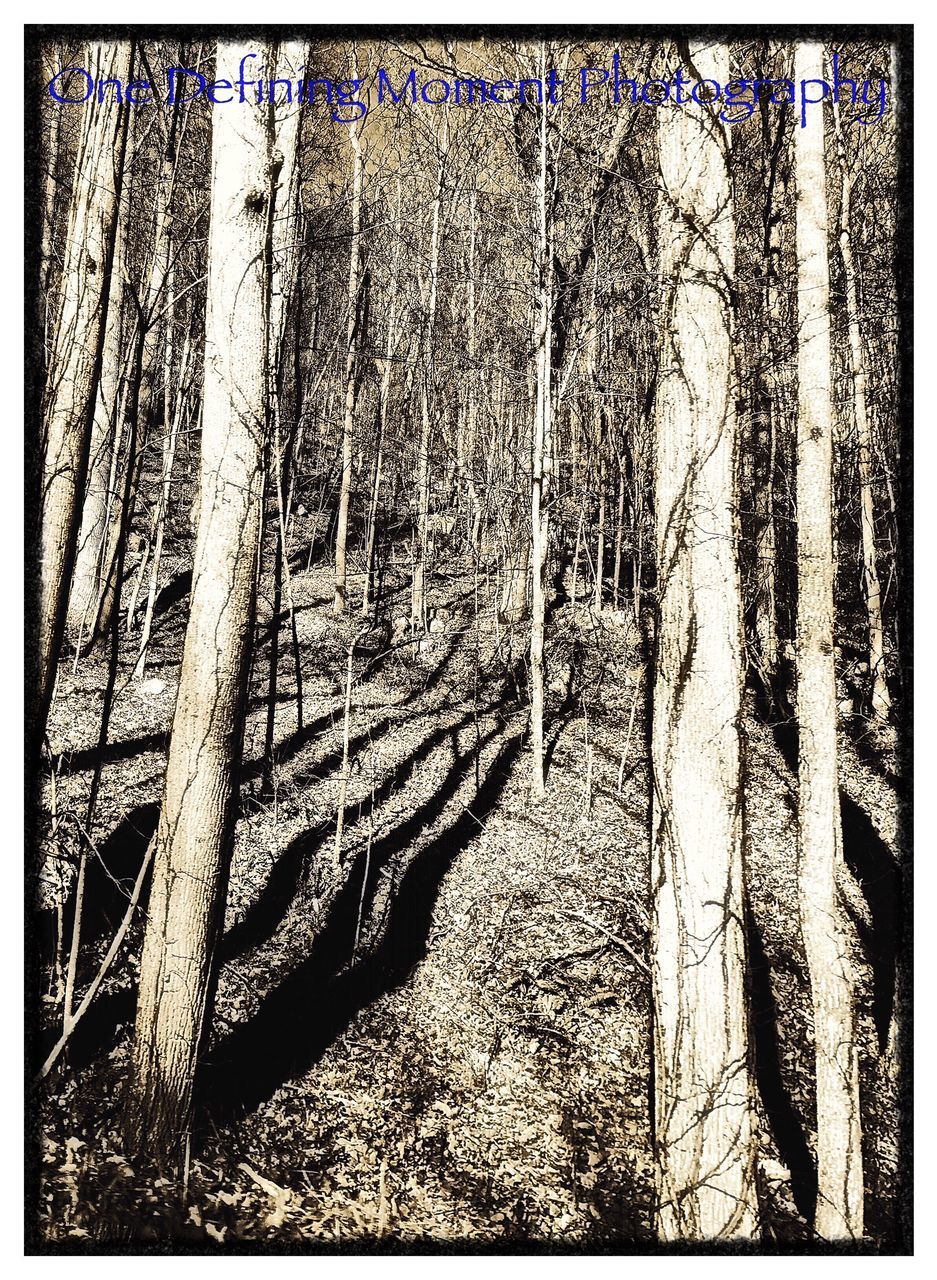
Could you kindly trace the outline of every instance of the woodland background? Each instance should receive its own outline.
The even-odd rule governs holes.
[[[725,128],[711,107],[627,110],[604,104],[472,109],[386,105],[347,125],[319,107],[56,108],[42,89],[57,69],[82,65],[125,80],[177,64],[219,75],[252,49],[272,74],[366,78],[377,67],[520,80],[554,66],[607,65],[615,47],[640,79],[688,66],[714,78],[822,75],[835,48],[842,74],[911,83],[911,41],[901,32],[842,32],[825,48],[758,31],[703,38],[348,38],[145,33],[109,43],[47,28],[30,34],[27,70],[39,107],[28,144],[27,233],[38,275],[28,304],[27,447],[35,648],[27,673],[33,843],[29,852],[34,1111],[41,1125],[33,1201],[40,1246],[423,1246],[621,1248],[704,1240],[902,1252],[909,1248],[908,1088],[909,350],[908,130],[895,112],[863,129],[848,102],[815,110],[803,131],[790,110],[763,102],[747,123]]]

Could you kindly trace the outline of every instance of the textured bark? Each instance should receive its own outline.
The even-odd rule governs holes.
[[[67,613],[66,632],[69,641],[78,652],[84,652],[99,636],[99,622],[107,575],[110,518],[117,499],[115,484],[118,478],[115,463],[119,445],[120,422],[118,414],[124,368],[122,338],[123,253],[131,202],[129,190],[123,192],[117,220],[101,366],[91,432],[90,459]]]
[[[544,102],[540,116],[539,161],[537,180],[537,199],[539,218],[537,324],[535,339],[535,365],[536,389],[532,438],[531,493],[531,582],[530,691],[531,787],[534,797],[545,795],[543,715],[544,711],[544,649],[545,603],[544,576],[549,535],[548,513],[544,502],[548,485],[551,453],[553,396],[552,365],[553,246],[551,208],[552,193],[546,106]],[[542,49],[542,71],[545,76],[546,54]]]
[[[663,187],[660,224],[664,335],[657,402],[656,502],[660,613],[653,714],[653,963],[656,1151],[658,1162],[657,1229],[662,1240],[746,1238],[757,1234],[751,1076],[746,1014],[739,719],[742,678],[742,618],[738,567],[735,482],[736,429],[729,291],[735,253],[726,132],[710,108],[689,105],[659,114],[660,163]],[[711,44],[691,51],[699,75],[725,82],[730,78],[726,46]]]
[[[785,189],[780,160],[785,131],[786,111],[777,112],[763,96],[761,101],[762,133],[765,155],[765,194],[762,220],[764,232],[764,285],[760,295],[761,307],[759,372],[756,389],[755,455],[754,459],[756,532],[755,630],[762,662],[767,673],[775,673],[778,659],[775,502],[774,487],[777,451],[777,435],[780,421],[773,335],[778,311],[782,221],[775,208],[783,200]]]
[[[379,505],[382,478],[383,442],[389,406],[394,354],[398,337],[398,305],[401,240],[398,236],[392,260],[385,346],[385,355],[381,377],[377,411],[375,457],[367,524],[364,580],[360,613],[365,617],[370,611]],[[402,199],[402,182],[398,175],[396,202],[396,220],[399,224]]]
[[[827,191],[823,115],[817,108],[808,113],[806,127],[795,129],[798,313],[797,559],[798,569],[797,651],[797,710],[799,726],[799,883],[801,922],[811,981],[816,1049],[816,1084],[818,1195],[815,1228],[825,1240],[857,1238],[863,1235],[863,1181],[857,1059],[854,1032],[853,975],[836,878],[842,873],[841,828],[837,773],[836,688],[833,647],[832,424]],[[795,53],[795,79],[820,79],[823,74],[823,48],[816,44],[800,44]]]
[[[869,644],[869,666],[872,683],[872,709],[879,718],[888,719],[891,703],[886,678],[881,593],[877,562],[872,476],[872,435],[867,403],[868,365],[864,341],[860,327],[857,278],[850,217],[853,177],[848,167],[839,114],[836,110],[837,148],[841,178],[839,241],[845,276],[849,361],[853,384],[853,408],[856,428],[862,550]]]
[[[430,385],[435,383],[434,347],[438,290],[442,200],[448,135],[448,111],[447,107],[443,119],[439,160],[432,212],[428,293],[426,307],[426,328],[422,354],[424,363],[421,386],[421,427],[417,471],[417,522],[414,540],[414,561],[411,594],[411,626],[414,631],[426,629],[425,583],[427,548],[427,524],[430,502],[430,446],[431,428],[430,405]]]
[[[103,102],[91,101],[85,107],[65,244],[56,323],[43,408],[43,469],[40,530],[40,581],[37,690],[33,727],[36,750],[41,745],[54,686],[57,659],[64,629],[69,587],[78,534],[107,311],[119,195],[122,182],[127,112],[107,93]],[[96,80],[129,79],[132,46],[125,42],[91,45],[85,65]]]
[[[348,520],[353,461],[354,422],[356,398],[356,353],[359,336],[361,240],[361,204],[364,168],[359,121],[349,124],[349,134],[353,155],[353,171],[351,217],[351,247],[349,264],[345,396],[342,447],[342,460],[335,554],[335,590],[332,613],[339,614],[345,610],[347,587],[347,572],[346,565]],[[358,66],[353,57],[353,73]]]
[[[41,251],[43,289],[48,292],[53,276],[54,263],[55,215],[56,203],[59,141],[61,109],[56,105],[51,108],[48,137],[43,150],[44,169],[45,173],[42,210]],[[61,68],[58,43],[51,43],[44,49],[43,62],[44,83],[49,83]]]
[[[127,1130],[129,1146],[156,1161],[173,1162],[190,1122],[193,1080],[199,1048],[209,1020],[215,949],[223,914],[241,754],[262,505],[270,300],[268,248],[273,197],[280,163],[268,109],[245,104],[233,111],[221,105],[213,110],[212,175],[199,512],[190,613],[182,661],[141,967]],[[253,48],[222,44],[218,50],[218,74],[234,78],[241,54]],[[275,65],[269,49],[264,64]]]

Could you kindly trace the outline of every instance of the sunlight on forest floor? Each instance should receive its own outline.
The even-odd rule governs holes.
[[[527,780],[524,629],[497,628],[489,610],[475,622],[471,574],[438,581],[438,604],[458,602],[449,625],[420,654],[411,646],[373,653],[362,639],[353,690],[341,869],[332,864],[342,759],[343,676],[347,646],[360,630],[360,618],[330,616],[330,575],[318,568],[293,579],[302,662],[303,726],[298,728],[292,653],[281,642],[276,771],[265,789],[261,774],[268,644],[257,655],[213,1038],[201,1081],[186,1187],[148,1179],[125,1163],[116,1131],[132,1018],[140,929],[71,1046],[68,1072],[53,1078],[45,1110],[43,1214],[50,1238],[234,1240],[524,1240],[575,1244],[649,1240],[651,1196],[649,985],[646,967],[649,803],[645,666],[637,629],[566,604],[554,609],[547,798],[532,805]],[[805,1030],[809,993],[796,916],[794,785],[781,738],[756,719],[753,701],[749,713],[748,852],[754,1037],[763,1123],[761,1196],[769,1237],[807,1239],[810,1196],[810,1044]],[[91,973],[108,943],[157,817],[185,600],[163,611],[145,687],[128,685],[132,660],[122,662],[95,835],[101,853],[81,966]],[[859,936],[869,1231],[889,1235],[897,1144],[895,1087],[875,1038],[889,977],[871,973],[868,956],[886,968],[888,920],[852,886]],[[79,812],[90,781],[100,704],[101,659],[85,659],[74,675],[63,666],[51,738],[66,754],[55,797],[59,815]],[[894,866],[894,795],[843,736],[843,787],[878,848],[878,868]]]

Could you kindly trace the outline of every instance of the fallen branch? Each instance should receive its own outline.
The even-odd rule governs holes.
[[[621,948],[646,972],[650,975],[651,969],[645,959],[637,954],[627,941],[607,928],[599,922],[581,913],[564,911],[560,909],[554,909],[554,914],[562,915],[579,921],[600,932]]]
[[[134,912],[138,903],[146,873],[149,867],[156,844],[156,834],[153,835],[141,865],[126,912],[97,973],[76,1012],[65,1023],[61,1037],[48,1056],[39,1073],[38,1078],[43,1079],[55,1064],[77,1025],[88,1009],[119,950],[130,924]]]

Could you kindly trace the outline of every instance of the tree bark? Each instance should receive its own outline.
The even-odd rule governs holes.
[[[547,105],[543,102],[540,113],[539,162],[537,177],[537,201],[539,221],[537,319],[535,354],[536,387],[532,441],[531,490],[531,580],[530,688],[531,788],[535,799],[545,795],[543,717],[544,713],[544,652],[545,606],[544,576],[549,536],[549,515],[544,503],[550,474],[553,394],[552,381],[552,333],[553,257],[551,172],[547,123]],[[541,70],[546,74],[546,50],[541,45]]]
[[[356,119],[348,126],[353,155],[353,173],[351,215],[352,232],[349,269],[345,393],[342,445],[342,460],[335,556],[335,590],[332,613],[339,614],[346,608],[347,572],[346,564],[348,519],[353,463],[354,420],[356,397],[356,354],[359,335],[361,239],[361,208],[364,166],[360,135],[360,122]],[[357,69],[357,58],[353,55],[353,75]]]
[[[270,302],[269,248],[274,194],[281,161],[268,109],[244,103],[235,110],[220,106],[213,110],[211,210],[199,514],[191,599],[156,848],[153,883],[142,958],[127,1120],[128,1146],[158,1163],[172,1163],[190,1126],[195,1065],[210,1018],[216,947],[222,921],[235,816],[255,600],[255,574],[262,515]],[[240,55],[254,49],[221,43],[218,50],[218,73],[235,77]],[[275,51],[267,47],[264,65],[274,67]]]
[[[838,156],[841,180],[839,243],[845,278],[849,360],[853,386],[853,409],[856,428],[862,550],[869,644],[869,666],[872,684],[871,699],[873,712],[882,720],[888,720],[891,702],[886,679],[881,593],[877,562],[872,475],[872,435],[867,403],[868,365],[863,336],[860,328],[857,277],[852,237],[850,209],[854,179],[848,168],[839,112],[837,107],[835,113]]]
[[[115,502],[117,471],[116,463],[121,427],[119,412],[124,365],[122,357],[122,331],[123,261],[131,192],[124,191],[117,218],[101,366],[91,431],[90,460],[68,605],[66,635],[79,654],[84,653],[100,636],[99,624],[107,574],[110,519]]]
[[[128,110],[105,92],[103,103],[96,100],[85,106],[65,246],[57,318],[43,409],[43,472],[40,527],[40,584],[36,705],[31,726],[34,753],[41,748],[54,686],[57,660],[65,625],[69,586],[77,543],[108,304],[119,196],[122,180]],[[96,80],[118,79],[125,84],[130,74],[131,44],[124,42],[91,45],[85,65]]]
[[[797,555],[798,577],[797,642],[797,711],[799,730],[799,886],[801,923],[813,996],[816,1072],[818,1194],[815,1229],[824,1240],[859,1239],[863,1234],[863,1179],[857,1055],[854,1032],[853,973],[836,879],[843,873],[841,821],[838,792],[836,683],[833,652],[834,578],[832,507],[832,425],[827,194],[823,113],[812,109],[805,127],[795,128],[796,236],[798,271],[798,318]],[[798,43],[795,54],[795,80],[823,77],[823,46]]]
[[[742,616],[738,565],[735,477],[736,429],[730,285],[736,267],[727,132],[711,106],[689,105],[660,113],[658,125],[663,196],[660,212],[664,331],[657,402],[656,504],[660,613],[653,705],[653,841],[652,846],[655,1117],[659,1236],[666,1241],[749,1238],[758,1233],[750,1058],[746,1007],[739,721],[742,683]],[[691,67],[702,77],[728,82],[727,47],[711,43],[691,47]]]

